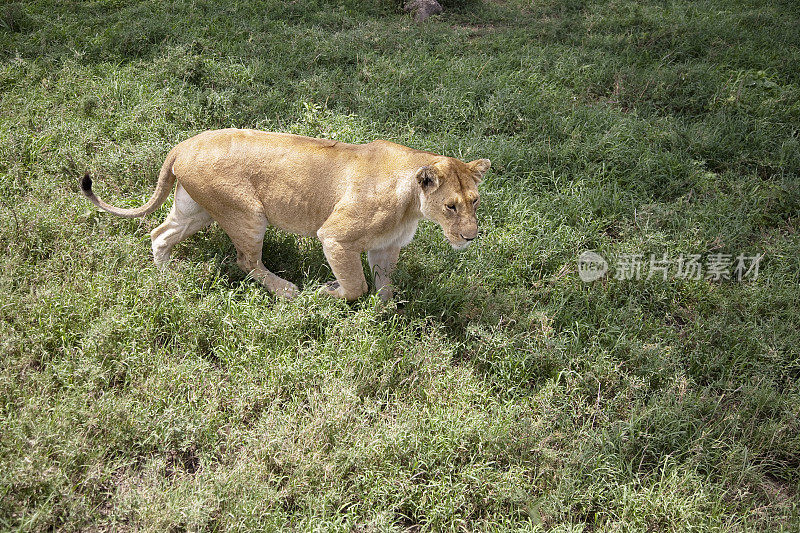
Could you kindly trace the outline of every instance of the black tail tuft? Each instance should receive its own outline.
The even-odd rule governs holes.
[[[88,173],[80,180],[80,186],[82,191],[84,195],[88,196],[92,196],[92,179]]]

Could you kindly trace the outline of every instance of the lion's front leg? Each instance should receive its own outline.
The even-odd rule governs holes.
[[[368,261],[374,277],[375,286],[375,290],[382,300],[387,301],[392,298],[393,290],[391,283],[391,275],[394,271],[398,262],[400,247],[388,247],[390,248],[371,250],[368,253]]]
[[[323,286],[323,292],[329,295],[345,299],[349,301],[355,300],[367,291],[367,285],[361,261],[360,250],[354,247],[349,247],[331,238],[327,238],[322,241],[324,253],[333,272],[336,277],[336,281]]]

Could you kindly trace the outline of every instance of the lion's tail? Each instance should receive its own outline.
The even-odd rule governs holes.
[[[140,207],[132,209],[119,208],[111,205],[105,202],[96,196],[92,190],[92,179],[88,173],[80,180],[80,187],[83,194],[95,205],[108,212],[124,218],[133,218],[145,216],[153,212],[161,206],[171,192],[176,179],[172,169],[176,156],[170,153],[162,166],[155,190],[150,198],[145,204]]]

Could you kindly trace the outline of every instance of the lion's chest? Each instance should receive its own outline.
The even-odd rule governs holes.
[[[377,235],[368,241],[366,248],[369,249],[402,248],[409,244],[413,238],[418,227],[419,219],[407,219],[401,221],[394,227]]]

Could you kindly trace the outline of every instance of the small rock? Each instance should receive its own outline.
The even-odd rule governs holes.
[[[421,22],[433,15],[442,13],[444,8],[435,0],[407,0],[404,6],[404,10],[407,12],[413,13],[414,18],[417,22]]]

